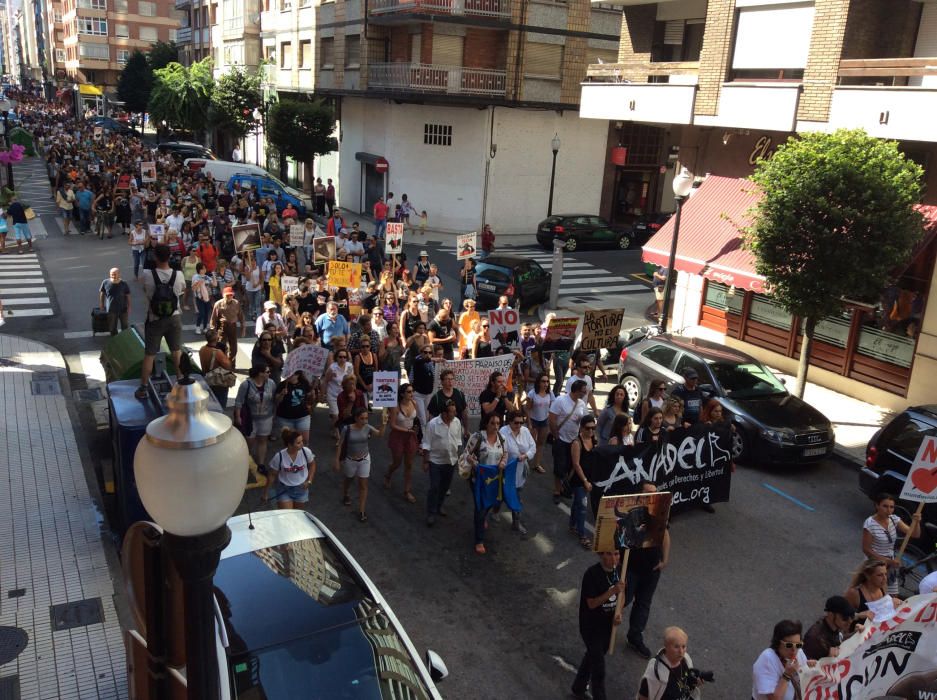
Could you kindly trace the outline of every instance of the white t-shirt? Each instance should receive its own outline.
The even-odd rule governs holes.
[[[149,301],[151,300],[156,288],[156,284],[153,277],[153,271],[155,271],[161,282],[168,283],[174,272],[176,273],[175,280],[173,284],[173,291],[178,299],[185,293],[186,285],[184,274],[180,271],[176,271],[172,269],[165,269],[155,268],[152,270],[144,270],[142,275],[144,292],[147,300],[147,316],[148,320],[156,320],[149,310]],[[177,301],[177,306],[173,314],[175,316],[181,315],[181,302]]]
[[[548,419],[550,407],[555,398],[554,394],[550,391],[545,395],[539,395],[534,390],[530,390],[527,394],[531,402],[531,406],[529,414],[531,419],[537,421],[543,421]]]
[[[588,374],[581,378],[573,373],[567,380],[565,386],[565,392],[568,396],[570,392],[572,383],[580,379],[587,383],[587,392],[583,399],[587,403],[593,391],[593,385],[592,378]]]
[[[555,415],[559,439],[567,443],[572,443],[579,434],[579,424],[586,411],[586,404],[580,399],[574,400],[566,394],[554,400],[548,412]]]
[[[753,665],[753,676],[752,699],[757,700],[766,700],[775,690],[784,671],[784,667],[777,653],[773,649],[769,648],[763,651]],[[793,700],[795,695],[794,684],[788,681],[786,691],[781,700]],[[808,660],[802,649],[797,651],[797,660],[801,668],[807,668]]]
[[[929,574],[922,579],[919,585],[919,594],[930,594],[937,590],[937,571],[936,571]]]
[[[295,460],[291,459],[287,449],[282,449],[271,459],[268,465],[270,469],[276,471],[279,483],[288,487],[300,486],[308,479],[309,467],[315,460],[315,456],[309,448],[304,446],[297,455]]]

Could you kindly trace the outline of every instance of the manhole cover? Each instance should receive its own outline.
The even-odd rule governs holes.
[[[16,627],[2,626],[0,629],[0,666],[1,666],[15,659],[26,647],[28,643],[28,636],[24,629]]]
[[[72,391],[75,401],[90,402],[98,401],[105,399],[100,388],[95,388],[93,389],[81,389]]]
[[[60,631],[103,622],[104,618],[101,600],[100,597],[50,606],[50,614],[53,631]]]

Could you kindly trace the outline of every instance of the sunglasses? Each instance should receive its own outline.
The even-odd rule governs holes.
[[[800,649],[804,646],[802,642],[781,642],[780,645],[782,648],[790,650],[791,649]]]
[[[344,354],[339,354],[338,356],[337,354],[337,359],[347,359],[348,357],[348,355]]]
[[[262,337],[260,338],[261,342],[272,342],[272,338],[270,337]]]
[[[512,425],[516,425],[518,426],[523,425],[523,421],[521,420],[514,420],[513,422],[512,420]]]

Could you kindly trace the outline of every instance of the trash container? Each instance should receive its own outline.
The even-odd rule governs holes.
[[[106,381],[111,382],[123,380],[138,379],[141,375],[142,363],[144,356],[144,338],[133,324],[127,329],[108,339],[100,356],[100,360],[105,372]],[[166,356],[166,366],[167,372],[174,374],[176,370],[167,344],[164,339],[161,343],[161,350]],[[193,370],[198,373],[197,355],[191,355]],[[183,345],[183,351],[190,352],[189,348]]]
[[[144,437],[148,423],[166,414],[163,402],[151,396],[144,400],[135,398],[134,393],[139,386],[139,378],[112,382],[107,385],[110,429],[111,435],[117,520],[114,524],[115,531],[121,536],[131,524],[139,520],[151,520],[141,501],[137,490],[133,468],[134,455],[138,442]],[[222,412],[222,408],[202,377],[193,375],[194,379],[204,387],[209,395],[208,410]],[[170,386],[167,376],[163,385]]]

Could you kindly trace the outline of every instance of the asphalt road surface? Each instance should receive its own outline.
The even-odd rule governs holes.
[[[449,515],[428,530],[423,518],[427,479],[417,465],[413,488],[418,504],[404,501],[399,473],[390,492],[380,486],[390,456],[383,441],[374,444],[369,521],[361,525],[340,502],[340,478],[331,469],[334,449],[319,407],[312,431],[312,447],[320,463],[309,506],[343,541],[383,591],[420,649],[433,648],[444,657],[452,674],[440,687],[448,698],[565,698],[583,650],[576,630],[579,586],[583,571],[597,559],[567,533],[567,504],[552,504],[550,475],[532,475],[524,492],[526,538],[511,531],[509,513],[495,517],[487,534],[488,555],[473,553],[471,500],[467,486],[456,478],[448,504]],[[689,650],[698,667],[714,670],[717,683],[703,691],[706,698],[749,698],[752,662],[767,644],[773,624],[781,618],[800,618],[807,625],[820,616],[825,598],[846,589],[851,569],[861,561],[861,522],[871,509],[857,490],[855,468],[833,461],[800,468],[741,467],[733,477],[730,503],[717,505],[715,515],[696,510],[673,519],[673,551],[653,604],[646,642],[656,651],[663,626],[678,624],[690,634]],[[99,284],[111,266],[119,264],[130,279],[130,251],[122,237],[101,241],[89,236],[63,238],[52,214],[41,214],[50,237],[37,246],[54,316],[9,319],[4,331],[39,339],[61,349],[69,364],[73,390],[86,386],[105,338],[86,337]],[[626,647],[622,632],[618,649],[608,664],[610,697],[633,697],[645,663]],[[84,442],[89,480],[102,483],[101,467],[110,457],[106,431],[96,431],[89,405],[79,405],[79,436]],[[635,251],[575,253],[570,259],[590,261],[624,277],[641,270]],[[133,321],[143,318],[138,286],[130,282],[134,293]],[[258,507],[259,493],[249,490],[240,511]],[[443,265],[444,282],[454,284],[455,265]],[[420,247],[419,243],[406,249],[413,261]],[[195,346],[194,332],[185,336]]]

